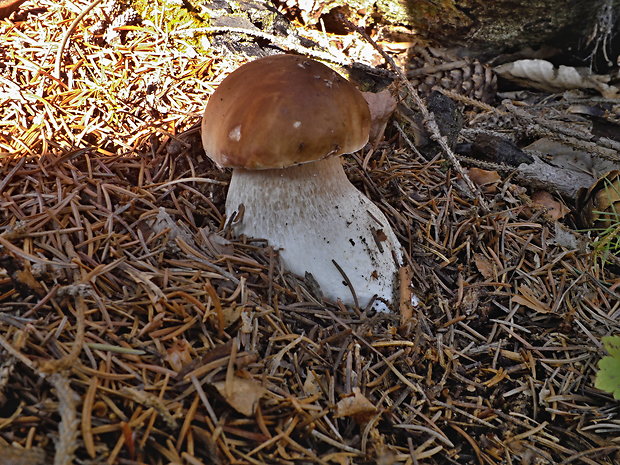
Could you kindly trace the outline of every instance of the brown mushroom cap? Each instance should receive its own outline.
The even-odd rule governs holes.
[[[240,67],[223,80],[209,100],[202,120],[202,141],[206,154],[220,166],[251,169],[266,169],[287,167],[356,151],[363,147],[368,140],[370,117],[368,106],[361,93],[348,81],[327,66],[310,59],[293,55],[276,55],[258,59]]]

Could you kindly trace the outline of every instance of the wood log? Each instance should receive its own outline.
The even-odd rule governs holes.
[[[530,154],[533,159],[533,163],[523,163],[518,166],[514,180],[533,189],[545,190],[553,193],[557,193],[566,199],[575,201],[579,190],[589,188],[595,180],[593,176],[583,172],[561,168],[547,164],[539,158]]]
[[[368,24],[373,17],[379,25],[404,26],[432,42],[449,47],[464,47],[473,52],[496,55],[501,52],[544,45],[555,46],[563,50],[587,43],[590,37],[600,37],[605,34],[611,37],[614,28],[603,30],[607,19],[617,18],[620,10],[620,0],[526,0],[518,2],[511,0],[450,0],[438,2],[410,0],[329,0],[297,2],[307,22],[318,22],[320,18],[325,23],[332,23],[336,14],[344,14],[355,22]]]

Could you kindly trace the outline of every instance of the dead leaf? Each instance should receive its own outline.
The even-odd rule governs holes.
[[[382,229],[377,229],[374,231],[375,239],[379,242],[383,242],[387,240],[389,238],[388,237]]]
[[[352,458],[357,456],[353,453],[349,452],[335,452],[331,453],[322,456],[322,460],[328,463],[333,463],[337,465],[352,465]]]
[[[21,351],[26,345],[28,341],[29,335],[29,331],[24,330],[16,330],[13,336],[12,341],[13,346],[16,350]]]
[[[172,369],[179,372],[184,365],[186,365],[192,361],[191,350],[191,345],[184,339],[174,341],[173,345],[168,349],[164,360],[169,363]]]
[[[607,173],[599,179],[587,190],[583,189],[578,193],[576,208],[582,226],[589,228],[605,228],[617,221],[620,214],[620,170],[615,170]]]
[[[38,280],[32,274],[30,266],[26,266],[24,269],[20,270],[15,273],[15,278],[21,283],[25,285],[35,292],[36,294],[41,295],[45,295],[45,290]]]
[[[490,171],[478,168],[472,167],[467,170],[468,174],[473,183],[482,188],[483,192],[488,193],[493,193],[497,191],[497,184],[501,182],[501,178],[497,171]]]
[[[321,391],[319,384],[314,372],[310,370],[307,371],[306,379],[303,385],[303,389],[307,396],[312,396],[320,393]]]
[[[233,305],[222,308],[222,312],[223,320],[225,328],[229,327],[240,319],[242,314],[244,311],[244,307],[236,305],[233,302]]]
[[[120,267],[124,271],[138,284],[144,289],[152,303],[157,309],[161,309],[161,302],[166,301],[166,296],[160,288],[151,281],[151,277],[148,273],[140,271],[129,265],[124,263]]]
[[[367,423],[373,415],[376,414],[377,410],[376,406],[372,403],[361,393],[359,388],[353,388],[353,395],[342,399],[336,404],[336,418],[351,416],[358,423]]]
[[[34,276],[32,272],[32,268],[30,263],[8,254],[0,256],[0,267],[5,268],[16,286],[31,291],[40,296],[45,295],[46,293],[45,289],[38,280]]]
[[[477,253],[474,256],[474,261],[478,270],[485,279],[489,279],[493,278],[495,274],[494,272],[495,268],[493,262],[488,258],[481,254]]]
[[[513,302],[523,305],[539,313],[550,313],[551,309],[549,306],[542,302],[536,297],[531,289],[523,285],[518,287],[519,295],[513,295],[512,298]]]
[[[397,105],[397,100],[387,88],[378,93],[368,92],[364,92],[362,93],[369,106],[371,118],[371,122],[369,142],[373,144],[378,142],[382,138],[388,121],[395,110]]]
[[[205,228],[202,228],[199,232],[198,244],[211,251],[215,255],[233,255],[234,251],[234,247],[230,241],[224,237]]]
[[[254,380],[233,376],[230,382],[232,385],[227,390],[226,381],[221,381],[213,383],[213,385],[228,404],[238,412],[245,416],[252,416],[255,412],[260,399],[268,392],[261,384]]]
[[[186,226],[181,223],[177,223],[166,210],[164,207],[160,207],[157,216],[153,219],[147,222],[155,234],[159,234],[168,229],[168,237],[169,241],[174,241],[177,237],[181,237],[186,242],[192,243],[192,235]]]
[[[479,288],[473,286],[469,286],[464,289],[463,297],[461,302],[460,307],[463,313],[468,316],[481,313],[480,298],[480,292]]]
[[[231,354],[231,350],[233,341],[232,339],[225,343],[217,345],[212,348],[200,357],[193,360],[179,372],[179,377],[182,378],[192,371],[200,367],[216,361],[221,361],[221,365],[225,365],[227,361],[222,361]]]
[[[567,215],[571,210],[561,202],[557,200],[549,193],[545,191],[536,191],[531,197],[532,205],[545,209],[546,216],[555,221],[560,219]]]
[[[558,245],[567,249],[576,249],[580,248],[580,241],[578,236],[576,232],[572,230],[558,222],[556,222],[554,226],[555,234],[553,237],[549,238],[549,243]]]

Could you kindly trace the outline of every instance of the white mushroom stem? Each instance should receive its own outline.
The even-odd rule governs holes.
[[[364,308],[374,296],[393,302],[397,292],[397,277],[402,255],[399,243],[385,216],[376,205],[354,187],[347,178],[340,157],[332,157],[320,161],[281,169],[256,170],[234,169],[226,203],[226,211],[229,218],[243,206],[243,216],[234,226],[234,234],[266,239],[274,248],[279,249],[281,260],[286,269],[300,276],[310,272],[319,285],[324,297],[333,300],[340,299],[346,304],[356,303],[350,288],[336,264],[342,269],[354,291],[359,305]],[[380,300],[374,306],[380,310],[388,310]]]

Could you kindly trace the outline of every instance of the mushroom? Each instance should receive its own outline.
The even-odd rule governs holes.
[[[224,79],[208,101],[202,122],[202,139],[205,152],[219,167],[232,167],[233,171],[226,202],[226,211],[235,235],[267,239],[279,252],[283,267],[297,275],[311,274],[326,298],[366,307],[376,295],[373,307],[385,312],[396,295],[398,269],[402,261],[402,253],[397,238],[381,210],[351,184],[344,171],[340,155],[357,151],[367,143],[370,123],[369,108],[362,95],[352,84],[330,68],[313,60],[293,55],[276,55],[258,59],[243,65]]]

